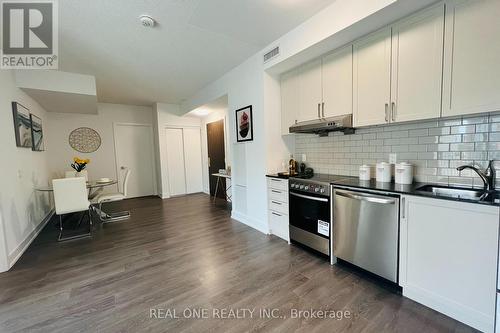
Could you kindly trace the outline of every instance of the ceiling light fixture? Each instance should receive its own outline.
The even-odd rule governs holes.
[[[154,27],[156,23],[156,22],[151,16],[147,15],[141,15],[139,18],[139,19],[141,23],[144,27]]]

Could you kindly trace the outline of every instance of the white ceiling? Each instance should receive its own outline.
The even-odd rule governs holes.
[[[143,105],[150,105],[155,102],[178,103],[187,98],[267,45],[336,0],[119,0],[59,0],[59,48],[59,70],[96,76],[98,99],[103,102]],[[160,23],[153,29],[143,28],[137,19],[140,14],[150,14]]]

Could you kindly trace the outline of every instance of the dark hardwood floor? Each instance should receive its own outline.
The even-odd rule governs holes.
[[[346,267],[331,267],[325,260],[272,236],[265,235],[231,219],[227,210],[211,203],[208,196],[200,194],[165,200],[154,198],[133,199],[112,205],[114,209],[130,209],[133,216],[128,221],[96,226],[93,238],[63,243],[56,243],[57,231],[52,222],[47,226],[11,271],[0,275],[0,332],[207,332],[245,332],[249,331],[280,332],[471,332],[471,328],[388,290],[374,281]],[[291,318],[292,309],[349,311],[350,319]],[[232,310],[256,309],[251,319],[248,311],[243,319],[218,319],[213,316],[224,314],[222,309]],[[281,318],[259,317],[259,309],[279,310],[271,313]],[[189,309],[208,319],[189,319]],[[157,311],[161,318],[151,318],[151,312]],[[177,319],[169,318],[175,308]]]

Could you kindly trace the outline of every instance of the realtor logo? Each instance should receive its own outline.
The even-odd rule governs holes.
[[[2,41],[1,64],[1,69],[57,69],[58,65],[58,45],[57,4],[56,0],[33,0],[29,1],[1,1],[2,33]]]

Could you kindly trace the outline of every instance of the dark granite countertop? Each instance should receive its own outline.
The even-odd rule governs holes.
[[[373,179],[369,181],[362,181],[357,177],[344,177],[343,179],[330,183],[334,186],[340,186],[363,190],[368,190],[385,192],[399,194],[403,194],[426,197],[440,199],[463,202],[467,202],[486,205],[500,206],[500,194],[497,192],[487,196],[484,200],[475,200],[438,195],[430,192],[417,191],[417,189],[423,186],[428,185],[443,186],[443,185],[427,183],[420,183],[416,182],[410,185],[406,185],[396,184],[392,182],[390,183],[385,183],[377,182]]]
[[[267,174],[266,177],[271,178],[287,179],[289,179],[289,176],[280,175],[276,174]]]

